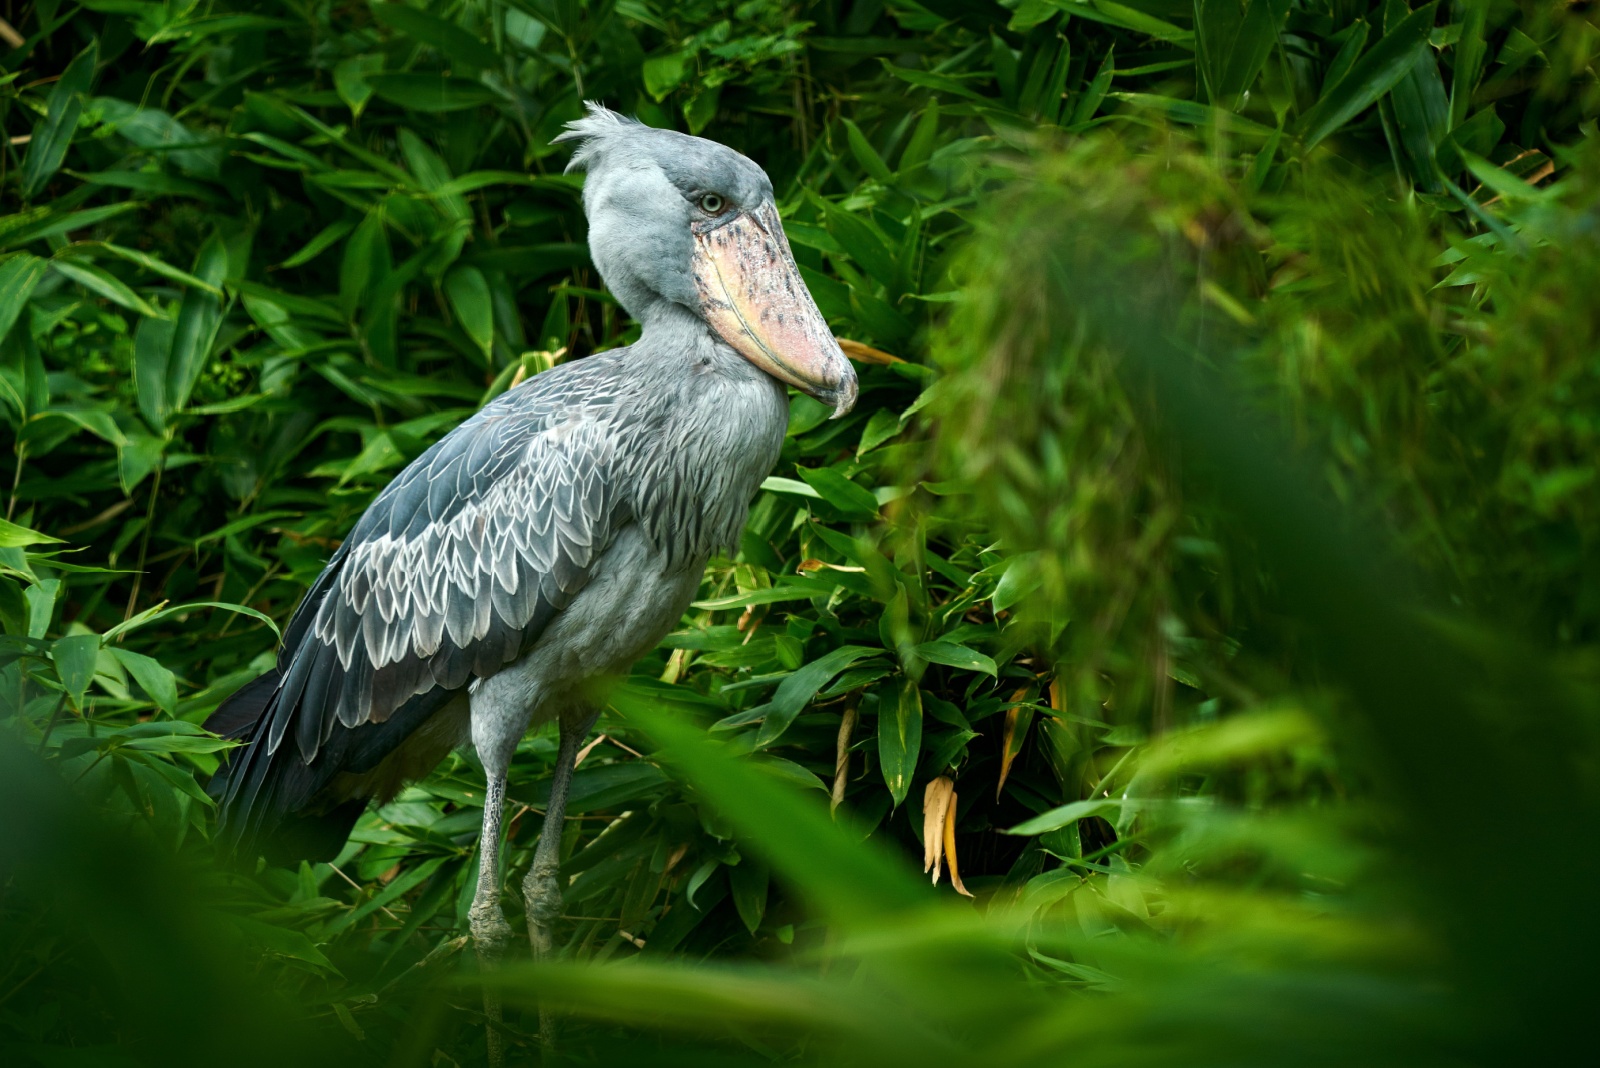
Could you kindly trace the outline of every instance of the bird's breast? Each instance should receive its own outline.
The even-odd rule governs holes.
[[[788,409],[784,386],[739,360],[740,367],[718,361],[685,375],[640,470],[635,514],[671,568],[700,569],[715,550],[737,547],[751,499],[778,459],[787,425]]]

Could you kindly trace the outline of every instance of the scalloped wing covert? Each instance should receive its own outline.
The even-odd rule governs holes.
[[[413,462],[377,497],[293,618],[279,665],[283,678],[267,728],[268,753],[276,751],[291,730],[303,761],[310,763],[336,728],[384,722],[411,697],[437,689],[455,691],[516,659],[588,580],[590,565],[609,543],[627,511],[615,472],[626,432],[614,382],[615,361],[593,357],[534,378],[487,406]]]

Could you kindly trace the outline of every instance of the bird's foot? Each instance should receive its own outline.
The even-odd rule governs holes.
[[[561,913],[563,901],[556,870],[537,865],[524,880],[523,889],[530,941],[536,960],[548,960],[552,953],[552,930]]]
[[[469,912],[469,925],[481,972],[488,972],[497,967],[514,935],[497,903],[474,903]],[[504,1068],[504,1037],[499,1028],[503,1019],[500,993],[490,984],[485,984],[483,997],[487,1021],[487,1057],[490,1068]]]
[[[514,933],[497,904],[485,905],[474,904],[469,910],[469,928],[480,962],[490,965],[497,964],[514,937]]]
[[[523,888],[529,936],[536,962],[553,959],[552,930],[561,913],[563,901],[556,865],[541,865],[537,860],[524,881]],[[554,1011],[541,1004],[539,1011],[541,1045],[548,1051],[554,1048],[557,1040],[558,1016]]]

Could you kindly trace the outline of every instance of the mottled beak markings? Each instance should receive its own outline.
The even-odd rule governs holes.
[[[696,225],[693,272],[702,314],[720,337],[755,365],[834,408],[834,419],[848,412],[855,403],[858,387],[854,369],[840,348],[800,276],[774,205],[767,203],[725,219]]]

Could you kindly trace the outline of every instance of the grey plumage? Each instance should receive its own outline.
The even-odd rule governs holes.
[[[717,547],[736,547],[750,499],[777,456],[788,414],[781,386],[686,323],[673,324],[631,347],[558,366],[508,392],[462,424],[406,468],[373,502],[292,620],[278,667],[284,679],[263,720],[266,760],[292,742],[292,761],[314,768],[334,732],[375,731],[411,698],[435,691],[456,692],[499,671],[532,648],[555,616],[579,596],[620,530],[635,524],[646,535],[654,569],[697,577]],[[329,766],[281,801],[305,805],[343,769]],[[669,629],[687,604],[635,606]],[[224,808],[245,799],[251,777],[234,774]],[[595,663],[608,672],[626,665]]]
[[[564,137],[580,142],[573,162],[590,170],[584,191],[592,255],[610,289],[644,328],[639,343],[555,367],[504,394],[428,449],[377,496],[292,617],[275,670],[219,710],[213,726],[245,741],[216,780],[223,841],[240,850],[270,844],[280,828],[306,830],[324,851],[335,850],[367,797],[385,797],[428,769],[470,734],[497,794],[518,739],[531,727],[560,715],[564,731],[580,729],[598,705],[595,685],[624,671],[681,618],[715,549],[736,547],[751,499],[780,452],[789,410],[781,377],[844,411],[855,400],[855,377],[801,283],[772,204],[772,185],[757,165],[718,144],[648,128],[595,108]],[[766,297],[784,310],[769,331]],[[486,834],[500,816],[486,811]]]

